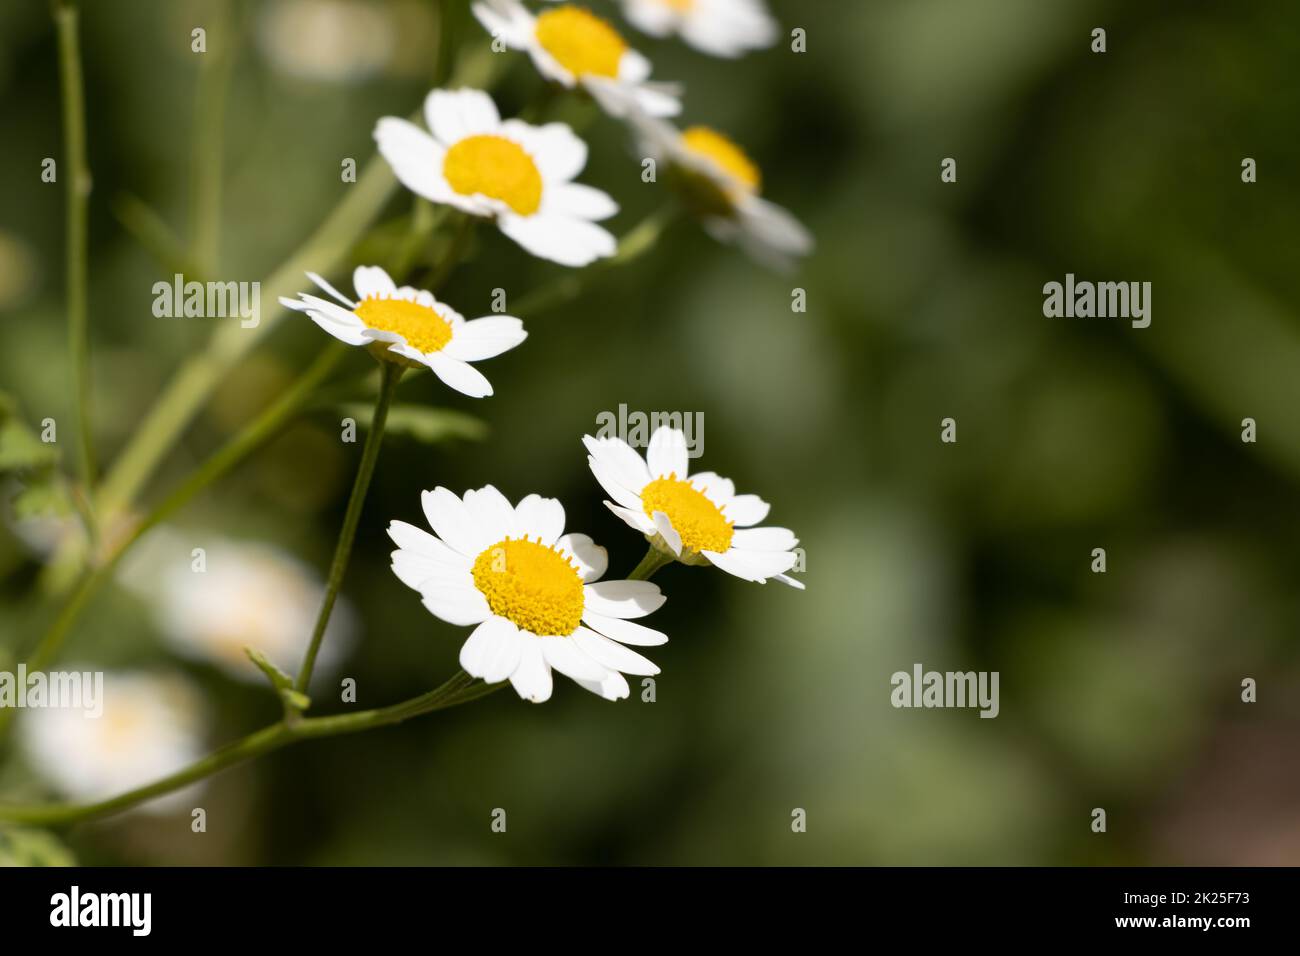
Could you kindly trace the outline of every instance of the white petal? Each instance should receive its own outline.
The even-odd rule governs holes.
[[[608,671],[605,679],[601,682],[583,681],[578,682],[583,688],[607,700],[613,701],[627,698],[631,690],[625,677],[617,671]]]
[[[476,625],[488,619],[492,613],[483,594],[474,587],[457,587],[438,585],[433,587],[425,587],[421,593],[423,605],[438,618],[453,625],[464,626]]]
[[[618,437],[596,438],[584,436],[583,441],[591,456],[611,471],[616,479],[627,488],[638,494],[651,479],[645,460],[629,445]]]
[[[443,177],[442,166],[445,149],[424,131],[408,121],[394,117],[384,117],[377,124],[373,135],[380,151],[399,181],[414,192],[434,202],[443,203],[451,202],[456,195]]]
[[[505,680],[515,671],[520,662],[524,638],[513,623],[499,616],[492,616],[478,626],[463,645],[459,655],[459,663],[466,673],[490,683],[495,683]]]
[[[547,189],[544,212],[570,218],[589,220],[602,220],[614,215],[619,211],[618,204],[605,192],[585,184],[569,182],[553,185]]]
[[[520,661],[509,679],[521,698],[537,703],[544,702],[550,698],[553,687],[553,682],[550,667],[545,661],[540,639],[521,632],[520,639]]]
[[[548,186],[573,179],[585,166],[588,154],[587,145],[567,124],[556,122],[535,126],[513,118],[501,124],[501,131],[524,147],[533,159]]]
[[[761,581],[789,570],[797,560],[797,555],[787,552],[757,551],[743,551],[732,549],[724,553],[705,551],[701,552],[709,561],[722,570],[746,580]]]
[[[430,526],[443,542],[472,561],[487,547],[494,543],[479,531],[470,513],[460,498],[443,486],[430,491],[422,492],[421,501],[426,518]]]
[[[679,480],[684,480],[688,477],[689,461],[687,443],[684,434],[681,430],[665,426],[661,426],[652,434],[647,451],[647,458],[649,473],[656,478],[666,477],[672,473]]]
[[[690,483],[705,494],[712,502],[720,507],[726,507],[734,497],[734,483],[729,479],[723,477],[713,472],[702,472],[690,476]]]
[[[657,530],[652,520],[639,509],[635,510],[619,506],[606,500],[606,507],[625,522],[628,526],[645,534],[650,535],[656,534]]]
[[[443,352],[453,358],[466,362],[471,362],[491,358],[512,349],[524,341],[527,336],[519,319],[507,316],[480,318],[454,325],[453,338],[443,347]]]
[[[790,529],[775,527],[740,529],[734,532],[731,542],[731,548],[747,551],[789,551],[798,545],[798,540]]]
[[[557,546],[572,556],[579,569],[580,578],[587,583],[595,582],[606,572],[608,564],[608,553],[606,549],[598,545],[587,535],[579,533],[570,533],[561,536],[556,542]]]
[[[576,644],[587,656],[607,668],[638,676],[651,676],[660,673],[660,668],[642,655],[633,650],[585,628],[579,628],[572,637]]]
[[[489,396],[493,394],[492,386],[484,375],[465,362],[442,353],[438,352],[424,355],[425,363],[443,383],[454,390],[471,397],[478,398]]]
[[[490,484],[480,489],[467,491],[464,496],[464,505],[476,527],[481,538],[493,544],[516,534],[515,510],[501,492]]]
[[[786,574],[779,574],[770,579],[800,590],[807,589],[804,583]]]
[[[531,493],[521,500],[515,509],[515,521],[516,533],[535,539],[540,537],[542,544],[553,545],[564,531],[565,515],[563,507],[557,499],[545,498]]]
[[[642,508],[642,501],[638,493],[628,488],[611,473],[602,463],[589,456],[588,462],[590,470],[599,483],[621,506],[637,511]]]
[[[395,284],[385,270],[377,266],[359,266],[354,270],[353,281],[358,298],[363,300],[370,297],[391,298],[396,290]]]
[[[448,147],[469,136],[495,132],[500,125],[499,113],[491,97],[481,90],[464,88],[457,90],[434,90],[427,97],[425,103],[425,116],[428,127],[438,142]]]
[[[656,584],[646,581],[617,580],[593,583],[584,586],[584,606],[594,612],[615,618],[632,619],[646,616],[661,607],[666,599]]]
[[[552,668],[577,681],[602,681],[608,669],[579,648],[578,644],[570,636],[548,636],[540,638],[545,659]]]
[[[682,541],[680,535],[674,528],[666,513],[659,511],[655,511],[652,516],[656,530],[676,556],[680,556],[682,551]]]
[[[667,642],[667,636],[663,633],[632,621],[603,615],[586,609],[581,620],[595,631],[621,643],[639,646],[658,646]]]
[[[442,588],[473,587],[473,580],[468,566],[458,567],[438,561],[417,552],[399,549],[391,552],[391,569],[401,582],[414,590],[424,593]]]
[[[429,532],[403,521],[392,520],[387,530],[389,537],[400,549],[407,550],[448,566],[466,568],[470,566],[468,558],[455,551]]]
[[[315,273],[309,271],[306,274],[309,279],[320,288],[339,301],[350,308],[355,308],[356,303],[344,296],[335,288],[322,277]]]
[[[607,230],[586,220],[539,214],[525,217],[506,213],[498,218],[499,228],[532,255],[570,267],[584,266],[600,258],[612,256],[617,250],[617,241]]]
[[[726,517],[737,527],[745,527],[757,524],[766,518],[770,509],[770,505],[758,496],[750,494],[733,496],[726,504],[724,509]]]

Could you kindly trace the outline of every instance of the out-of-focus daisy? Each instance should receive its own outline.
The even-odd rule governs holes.
[[[97,719],[71,707],[28,710],[21,725],[21,741],[28,760],[40,775],[66,797],[80,801],[98,800],[128,791],[184,768],[202,756],[202,706],[196,691],[181,677],[140,672],[109,672],[104,675],[102,713]],[[198,785],[142,805],[145,812],[175,812],[196,790]]]
[[[731,139],[708,127],[696,125],[681,131],[667,122],[643,114],[635,117],[643,149],[659,163],[666,163],[688,207],[699,216],[708,232],[720,241],[734,242],[761,264],[780,269],[790,268],[796,258],[806,255],[814,247],[811,235],[790,212],[760,196],[761,174],[757,165]]]
[[[423,492],[421,504],[435,535],[397,520],[387,530],[399,549],[392,553],[393,571],[404,584],[420,592],[426,609],[448,623],[476,628],[460,651],[460,665],[469,674],[491,683],[509,679],[520,696],[534,702],[546,701],[552,694],[552,668],[608,700],[626,697],[630,690],[624,674],[655,675],[660,668],[625,645],[654,646],[667,642],[665,634],[633,622],[660,607],[665,599],[656,585],[646,581],[597,581],[607,568],[607,553],[584,534],[563,534],[565,514],[559,501],[530,494],[513,507],[494,486],[467,491],[463,500],[443,487]]]
[[[676,33],[695,49],[716,56],[734,58],[748,51],[771,46],[777,35],[777,25],[761,0],[622,0],[626,18],[644,32],[661,37]]]
[[[620,438],[584,436],[589,465],[597,480],[614,500],[605,504],[631,527],[643,533],[654,547],[686,564],[711,564],[742,579],[759,582],[774,579],[801,589],[804,585],[785,574],[797,561],[797,539],[789,529],[773,527],[753,528],[767,516],[770,505],[754,494],[736,495],[733,482],[709,471],[690,475],[687,445],[683,431],[661,426],[652,434],[645,459]]]
[[[311,79],[344,83],[359,81],[381,70],[392,61],[398,38],[398,29],[392,12],[387,6],[353,0],[273,0],[259,8],[257,37],[262,50],[275,65],[284,71]]]
[[[403,185],[432,202],[451,205],[471,215],[495,219],[499,228],[533,255],[570,266],[581,266],[616,252],[615,238],[595,222],[616,214],[618,206],[605,192],[572,181],[587,163],[587,145],[563,122],[534,126],[517,119],[501,120],[492,98],[480,90],[433,90],[424,102],[428,133],[403,118],[385,117],[378,122],[374,134],[381,153]]]
[[[324,585],[310,567],[274,546],[197,533],[187,536],[171,529],[160,529],[141,542],[119,574],[124,584],[149,604],[158,628],[168,643],[180,656],[214,665],[240,681],[257,682],[266,679],[245,653],[246,646],[259,651],[284,672],[293,673],[303,658],[324,594]],[[353,642],[356,614],[340,599],[329,622],[319,663],[326,669],[338,664]],[[193,551],[202,547],[201,566]]]
[[[338,303],[304,293],[298,299],[280,298],[283,306],[305,312],[320,328],[349,345],[365,345],[375,356],[411,367],[428,367],[450,388],[472,397],[487,397],[494,392],[488,380],[468,363],[494,357],[520,344],[527,337],[519,319],[499,314],[467,321],[462,315],[426,291],[406,286],[398,287],[382,268],[361,266],[354,271],[353,282],[359,302],[350,301],[314,272],[306,275]]]
[[[650,61],[629,47],[613,26],[583,7],[565,3],[533,15],[517,0],[489,0],[473,4],[474,15],[490,33],[511,48],[527,51],[541,75],[570,88],[581,85],[612,116],[623,117],[633,108],[654,116],[673,116],[680,112],[679,89],[674,85],[649,82]]]

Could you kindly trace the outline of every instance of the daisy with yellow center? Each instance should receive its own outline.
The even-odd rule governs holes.
[[[466,492],[463,499],[443,487],[422,493],[423,512],[434,533],[394,520],[387,530],[398,548],[392,554],[392,570],[403,583],[420,593],[425,607],[443,622],[475,628],[460,651],[460,664],[467,673],[491,684],[509,679],[520,697],[538,703],[550,698],[553,687],[553,669],[609,701],[629,696],[626,675],[655,675],[659,667],[626,645],[654,646],[666,643],[667,636],[633,621],[658,609],[665,599],[656,585],[646,581],[598,581],[607,568],[607,553],[584,534],[564,533],[565,513],[558,501],[530,494],[514,506],[491,485]]]
[[[735,576],[760,583],[771,578],[801,589],[804,585],[785,574],[795,565],[798,540],[788,528],[754,527],[768,515],[769,505],[756,495],[736,495],[733,482],[709,471],[690,475],[686,438],[681,430],[661,426],[652,434],[645,459],[622,439],[584,437],[589,466],[601,486],[614,500],[605,504],[628,525],[643,533],[658,550],[686,564],[711,564]]]
[[[584,7],[566,3],[533,15],[517,0],[481,0],[471,7],[475,16],[494,38],[511,48],[527,51],[541,75],[568,88],[579,86],[588,91],[607,113],[620,118],[634,110],[654,116],[672,116],[680,112],[680,90],[673,85],[649,82],[651,66],[644,56],[630,48],[613,26]]]
[[[697,50],[720,57],[735,58],[751,50],[772,46],[777,36],[777,24],[768,13],[762,0],[622,0],[626,18],[640,30],[657,37],[664,37],[676,33]]]
[[[494,357],[520,344],[527,337],[519,319],[499,314],[467,321],[448,305],[437,300],[430,292],[396,284],[382,268],[361,266],[354,271],[353,283],[359,301],[349,300],[313,272],[306,275],[336,302],[304,293],[297,299],[281,298],[282,305],[305,313],[321,328],[346,344],[368,347],[376,357],[410,367],[427,367],[450,388],[475,398],[493,394],[490,382],[468,363]]]
[[[760,169],[739,145],[718,131],[698,124],[681,131],[664,120],[636,113],[632,118],[638,132],[642,149],[657,162],[667,164],[686,203],[700,219],[708,232],[721,242],[734,242],[759,263],[780,270],[790,269],[797,259],[809,253],[814,245],[811,235],[790,212],[760,196],[762,181]]]
[[[619,208],[605,192],[571,181],[586,165],[587,147],[565,123],[534,126],[516,119],[502,121],[490,95],[476,89],[434,90],[426,99],[424,112],[429,132],[404,119],[389,116],[380,120],[374,133],[380,152],[404,186],[432,202],[450,205],[468,214],[496,220],[499,229],[533,255],[569,266],[581,266],[616,252],[615,237],[596,223],[615,214]]]

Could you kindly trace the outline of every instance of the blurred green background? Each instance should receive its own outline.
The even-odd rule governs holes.
[[[188,818],[129,815],[77,827],[63,837],[83,863],[1300,864],[1298,483],[1300,479],[1300,275],[1296,268],[1300,13],[1290,0],[1237,5],[1018,0],[789,0],[770,4],[784,31],[806,29],[807,53],[776,47],[729,62],[623,29],[664,78],[686,83],[684,119],[728,130],[763,167],[765,196],[793,210],[815,233],[818,249],[793,276],[769,274],[682,220],[640,261],[586,276],[576,297],[529,315],[526,345],[484,366],[497,395],[475,403],[424,375],[403,384],[401,401],[466,411],[487,423],[484,440],[387,438],[344,589],[360,623],[350,657],[314,689],[321,712],[345,711],[332,687],[352,676],[367,708],[421,693],[452,673],[466,631],[434,620],[388,569],[388,520],[420,522],[420,489],[495,484],[513,500],[534,491],[562,499],[569,523],[610,548],[612,576],[632,569],[644,544],[605,508],[579,440],[605,409],[702,411],[706,468],[773,502],[770,523],[794,528],[807,552],[806,593],[676,565],[656,575],[670,600],[649,622],[667,632],[655,702],[606,703],[559,678],[552,702],[533,708],[508,692],[392,729],[304,744],[216,777],[202,796],[209,832],[191,834]],[[371,159],[376,118],[409,114],[462,53],[485,50],[489,39],[460,3],[321,0],[86,2],[83,38],[92,193],[90,259],[95,436],[108,464],[174,372],[227,319],[155,319],[151,285],[175,271],[139,230],[142,203],[184,244],[196,228],[196,180],[220,158],[220,227],[215,276],[247,282],[270,274],[355,186],[339,182],[341,158]],[[63,155],[56,48],[47,4],[25,0],[0,9],[0,385],[30,422],[58,418],[67,470],[73,467],[62,276],[64,187],[39,181],[42,158]],[[273,543],[325,574],[360,447],[338,441],[339,409],[323,401],[270,446],[179,514],[173,530]],[[277,719],[272,694],[168,653],[144,601],[117,586],[101,595],[73,632],[61,660],[114,668],[182,670],[203,691],[210,747]],[[152,503],[284,389],[325,343],[314,324],[289,316],[228,375],[142,496]],[[10,662],[41,633],[66,589],[8,518],[0,532],[0,643]],[[665,201],[664,185],[646,185],[624,127],[564,98],[544,109],[582,125],[592,156],[583,177],[624,206],[609,227],[620,236]],[[443,296],[467,315],[487,314],[493,287],[518,298],[567,274],[485,227]],[[1153,282],[1153,325],[1043,318],[1041,286],[1069,272],[1085,279]],[[920,662],[930,669],[1000,671],[1001,714],[891,708],[889,675]],[[508,52],[494,93],[505,116],[537,107],[544,87],[524,54]],[[350,261],[383,261],[413,205],[398,189]],[[6,798],[46,798],[39,767],[11,746],[0,778]],[[373,362],[357,351],[335,376],[331,401],[373,395]],[[194,26],[208,29],[207,60],[189,51]],[[939,442],[941,418],[957,419],[958,443]],[[1108,53],[1090,53],[1091,29],[1108,29]],[[942,158],[958,159],[958,183],[940,183]],[[1107,808],[1108,833],[1090,832],[1092,807]],[[1240,702],[1244,677],[1259,681],[1259,703]],[[1258,184],[1241,182],[1242,158],[1258,160]],[[1090,573],[1094,547],[1107,548],[1108,573]],[[791,313],[792,288],[807,289],[807,313]],[[1240,441],[1244,417],[1258,422],[1258,443]],[[792,809],[807,810],[807,833],[791,832]],[[496,807],[508,811],[508,833],[490,831]],[[329,276],[346,291],[350,266]]]

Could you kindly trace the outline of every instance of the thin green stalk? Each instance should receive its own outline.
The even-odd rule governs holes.
[[[193,140],[190,215],[189,257],[204,275],[214,275],[218,269],[220,235],[225,103],[233,68],[235,31],[229,0],[218,0],[210,16],[208,34],[214,47],[201,57],[195,102],[196,131]]]
[[[300,693],[306,693],[321,643],[346,572],[359,519],[376,463],[390,406],[404,367],[396,362],[382,360],[382,378],[375,409],[331,565],[323,601],[303,663],[295,683],[295,689]]]
[[[279,433],[303,407],[348,351],[341,343],[331,342],[301,376],[268,408],[216,452],[160,502],[107,552],[82,578],[77,587],[34,648],[26,663],[30,671],[42,670],[57,654],[73,626],[89,602],[111,577],[122,555],[149,530],[169,518],[203,489],[221,478]],[[0,709],[0,735],[12,718],[13,708]]]
[[[62,95],[64,144],[66,153],[63,173],[67,184],[66,237],[66,270],[69,346],[73,377],[72,388],[80,481],[88,493],[93,486],[96,470],[89,415],[91,378],[90,374],[87,303],[88,261],[88,201],[92,186],[86,155],[85,109],[79,38],[79,14],[75,0],[58,0],[53,13],[57,30]],[[87,526],[93,541],[95,532],[93,520]]]
[[[658,570],[676,560],[671,556],[664,553],[651,545],[646,554],[636,568],[626,576],[628,580],[648,580]]]
[[[459,672],[435,690],[390,706],[347,714],[278,722],[217,750],[186,768],[152,783],[108,799],[92,803],[30,805],[0,804],[0,821],[41,826],[63,826],[113,814],[206,778],[220,771],[268,753],[300,740],[343,735],[395,724],[420,715],[446,709],[480,698],[504,686],[504,682],[489,685]]]

